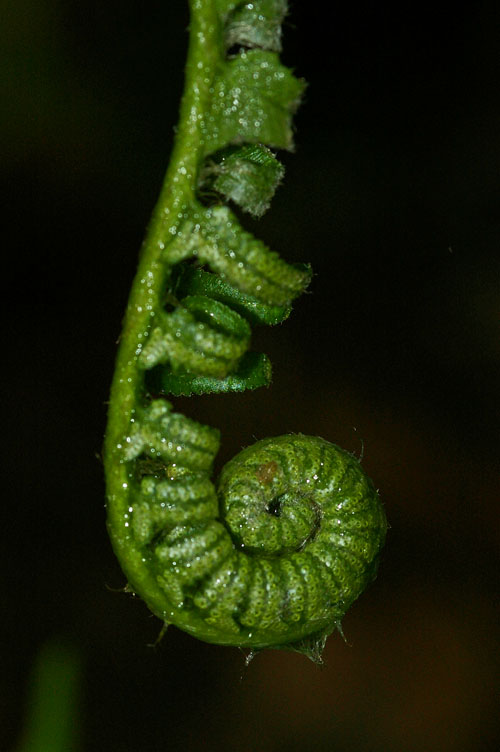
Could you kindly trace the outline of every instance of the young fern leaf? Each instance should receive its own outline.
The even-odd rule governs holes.
[[[354,457],[322,439],[298,434],[266,439],[243,451],[224,467],[216,489],[210,479],[220,433],[175,412],[163,396],[242,391],[268,384],[272,373],[266,355],[249,352],[250,324],[275,324],[288,318],[293,300],[308,286],[311,274],[309,266],[287,264],[243,228],[225,201],[231,201],[258,217],[267,207],[284,171],[270,148],[292,148],[291,117],[304,86],[279,61],[281,22],[287,8],[284,0],[255,0],[251,3],[222,0],[191,0],[190,42],[179,127],[167,175],[147,233],[128,304],[111,392],[105,450],[108,497],[108,527],[113,546],[131,587],[166,624],[173,624],[207,642],[256,648],[273,647],[300,651],[318,661],[327,636],[340,624],[343,614],[375,575],[387,524],[377,493]]]
[[[270,201],[284,173],[284,168],[269,149],[260,144],[252,144],[239,147],[232,147],[222,152],[208,164],[202,179],[201,190],[214,191],[237,204],[244,210],[259,218],[269,207]]]

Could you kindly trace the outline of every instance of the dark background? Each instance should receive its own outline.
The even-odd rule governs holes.
[[[274,386],[254,393],[176,400],[178,409],[222,429],[221,464],[254,439],[294,431],[321,436],[365,457],[362,463],[380,490],[391,526],[378,578],[343,620],[347,645],[338,634],[329,638],[322,670],[302,656],[267,650],[245,668],[241,651],[202,644],[172,628],[159,646],[151,649],[161,626],[140,601],[119,592],[125,583],[106,536],[101,447],[118,333],[142,238],[168,159],[182,86],[188,17],[184,2],[124,0],[9,0],[4,7],[7,53],[2,88],[7,106],[0,147],[11,240],[6,249],[9,329],[4,337],[4,369],[7,379],[3,434],[10,448],[2,519],[0,749],[12,749],[24,721],[28,675],[39,648],[50,638],[72,645],[82,660],[82,697],[78,726],[83,751],[231,750],[273,752],[480,752],[498,749],[498,545],[500,368],[499,3],[440,4],[376,2],[330,3],[329,19],[316,4],[295,0],[286,26],[284,60],[310,83],[296,121],[296,154],[284,156],[288,175],[256,232],[287,259],[312,262],[314,281],[284,327],[254,333],[254,347],[268,352],[274,365]]]

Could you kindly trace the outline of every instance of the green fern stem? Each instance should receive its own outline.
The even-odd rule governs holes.
[[[152,316],[160,307],[169,269],[161,260],[166,245],[172,240],[188,206],[195,198],[195,189],[204,141],[201,129],[216,65],[222,53],[220,46],[220,21],[213,2],[191,1],[191,21],[184,93],[181,106],[179,124],[174,147],[161,192],[153,213],[141,251],[137,272],[131,289],[124,320],[111,390],[104,450],[108,493],[108,526],[112,533],[113,544],[119,561],[126,562],[126,574],[138,592],[148,592],[147,601],[150,609],[162,618],[166,616],[165,598],[155,579],[144,565],[142,552],[135,547],[126,525],[131,504],[128,491],[130,487],[131,473],[129,465],[123,461],[122,446],[137,407],[145,402],[144,373],[138,367],[138,357],[149,332]]]
[[[311,276],[308,266],[288,265],[242,228],[226,203],[232,201],[256,216],[263,214],[284,171],[268,147],[292,148],[290,119],[304,85],[279,63],[280,25],[286,9],[285,0],[256,0],[250,3],[227,0],[191,0],[190,40],[180,120],[170,164],[145,239],[127,307],[112,386],[104,451],[108,499],[108,527],[113,546],[130,586],[159,618],[209,642],[253,648],[274,647],[298,650],[317,660],[327,635],[340,624],[343,614],[374,576],[387,525],[377,493],[354,458],[323,439],[298,435],[264,440],[238,454],[224,469],[216,490],[209,478],[219,443],[218,431],[173,412],[170,403],[150,396],[241,391],[270,383],[270,364],[265,355],[248,352],[251,324],[274,324],[287,318],[293,299],[305,289]],[[238,54],[227,53],[239,43]]]

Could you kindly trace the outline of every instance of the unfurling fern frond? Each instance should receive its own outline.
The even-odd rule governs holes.
[[[175,412],[164,397],[252,389],[269,384],[272,370],[267,356],[249,351],[252,324],[277,324],[288,317],[293,300],[307,287],[312,271],[304,264],[290,265],[243,228],[228,201],[257,217],[264,213],[284,171],[271,149],[292,147],[291,118],[304,86],[279,60],[282,20],[286,10],[285,0],[256,0],[251,3],[222,0],[192,0],[189,54],[179,128],[167,176],[147,234],[128,305],[111,394],[105,456],[108,491],[108,526],[113,546],[132,588],[165,623],[177,626],[208,642],[253,648],[276,647],[298,650],[318,659],[325,639],[375,574],[386,531],[386,518],[374,487],[351,455],[319,438],[295,435],[266,439],[241,452],[223,470],[216,488],[211,481],[212,465],[219,446],[219,432]]]

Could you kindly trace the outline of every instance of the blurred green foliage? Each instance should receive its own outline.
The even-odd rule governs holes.
[[[81,749],[80,738],[80,720],[81,681],[82,675],[80,658],[75,648],[54,641],[43,644],[37,656],[29,678],[28,693],[25,712],[25,720],[20,742],[14,752],[77,752]]]

